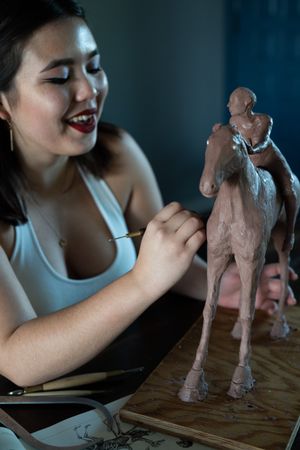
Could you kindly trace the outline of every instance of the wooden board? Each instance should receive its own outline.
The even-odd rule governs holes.
[[[120,413],[122,420],[205,444],[217,449],[270,450],[284,450],[300,413],[300,307],[290,307],[286,313],[292,331],[288,338],[281,340],[273,340],[268,336],[273,321],[262,312],[257,312],[253,325],[252,352],[252,372],[256,382],[255,389],[240,400],[234,400],[226,394],[238,358],[239,342],[230,337],[230,333],[236,318],[236,312],[219,307],[213,326],[205,369],[209,390],[208,398],[195,404],[182,402],[176,394],[192,364],[201,334],[202,318],[199,318],[195,324],[152,373],[123,408]]]

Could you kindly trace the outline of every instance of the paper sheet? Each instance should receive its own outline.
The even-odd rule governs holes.
[[[113,426],[109,429],[103,419],[100,412],[93,410],[77,415],[51,426],[33,433],[33,436],[46,443],[59,446],[68,446],[85,443],[90,444],[88,450],[149,450],[153,448],[160,450],[179,450],[182,448],[190,448],[193,450],[213,450],[212,448],[163,434],[125,423],[120,421],[118,413],[120,409],[128,400],[129,396],[106,405],[114,419]],[[30,446],[17,438],[11,431],[4,428],[0,428],[0,450],[35,450]],[[96,443],[94,442],[100,438],[100,442]]]

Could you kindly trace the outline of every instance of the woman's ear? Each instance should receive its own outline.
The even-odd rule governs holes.
[[[10,116],[8,103],[5,95],[2,91],[0,94],[0,119],[8,121],[10,120]]]

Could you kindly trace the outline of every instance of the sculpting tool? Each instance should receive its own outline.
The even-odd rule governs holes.
[[[114,241],[118,239],[125,238],[132,238],[136,237],[141,236],[143,235],[146,229],[147,228],[142,228],[136,231],[130,232],[129,232],[124,235],[123,235],[116,237],[111,238],[107,241],[111,242]]]
[[[46,391],[48,392],[44,395],[56,397],[57,396],[86,396],[103,393],[107,393],[109,391],[105,390],[77,390],[73,389],[67,390],[61,389],[63,390]],[[8,395],[13,396],[18,396],[33,397],[40,396],[43,394],[39,391],[40,392],[25,392],[24,389],[18,389],[8,393]]]
[[[19,395],[31,393],[36,392],[41,392],[57,390],[70,388],[94,383],[116,376],[131,373],[142,372],[145,367],[137,367],[139,368],[115,370],[106,372],[98,372],[71,376],[58,379],[43,384],[27,387],[21,388],[9,392],[8,395]]]
[[[126,233],[126,234],[108,239],[109,242],[112,242],[118,239],[127,238],[131,238],[138,237],[143,235],[146,229],[145,226],[144,228],[140,228],[139,230]],[[199,213],[195,211],[191,210],[189,211],[199,217]]]

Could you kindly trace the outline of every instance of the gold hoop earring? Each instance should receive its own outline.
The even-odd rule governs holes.
[[[13,132],[12,126],[10,121],[6,121],[8,122],[9,131],[10,141],[10,149],[13,153],[14,150],[14,147]]]

